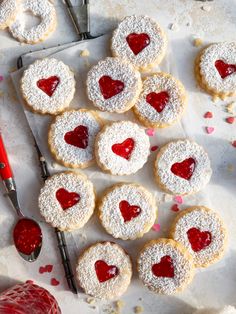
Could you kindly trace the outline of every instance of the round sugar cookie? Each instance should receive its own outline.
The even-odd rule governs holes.
[[[32,111],[43,114],[49,114],[56,115],[68,107],[74,96],[75,90],[75,81],[74,74],[67,65],[66,66],[63,62],[53,58],[46,58],[41,60],[37,60],[24,71],[21,81],[21,90],[23,98]]]
[[[18,8],[19,6],[19,0],[4,0],[0,1],[0,29],[4,29],[11,25],[14,21],[16,17]]]
[[[114,299],[120,297],[127,289],[130,283],[132,274],[132,266],[130,258],[126,252],[118,245],[112,242],[101,242],[92,245],[83,252],[79,257],[76,269],[77,278],[80,285],[85,292],[87,294],[100,299]]]
[[[167,44],[167,39],[165,34],[161,28],[156,21],[151,18],[147,16],[142,16],[133,15],[124,18],[119,24],[117,28],[114,32],[112,38],[111,44],[111,48],[113,56],[116,56],[129,61],[137,68],[141,70],[145,70],[159,64],[162,60],[166,52]]]
[[[45,218],[46,222],[62,231],[69,231],[83,227],[92,215],[95,207],[95,195],[93,185],[91,181],[89,181],[85,175],[78,172],[61,172],[63,173],[56,174],[46,180],[45,184],[41,189],[38,202],[41,215]]]

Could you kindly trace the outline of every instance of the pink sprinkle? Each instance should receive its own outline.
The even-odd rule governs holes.
[[[39,269],[39,273],[42,274],[45,272],[46,272],[46,271],[45,267],[41,266]]]
[[[46,265],[45,267],[45,271],[49,273],[51,273],[53,269],[53,265]]]
[[[155,132],[155,130],[150,128],[148,129],[146,129],[146,134],[151,137],[154,136]]]
[[[53,278],[51,280],[51,285],[54,286],[58,286],[60,283],[57,279]]]
[[[232,143],[232,146],[236,148],[236,141],[235,139]]]
[[[182,196],[174,196],[173,199],[176,203],[181,204],[183,203],[183,199]]]
[[[234,123],[235,118],[233,117],[227,117],[226,120],[227,123],[232,124]]]
[[[156,232],[159,232],[160,230],[160,224],[155,224],[152,226],[152,230]]]
[[[152,150],[153,152],[157,150],[158,148],[158,146],[152,146],[151,148],[151,152]]]
[[[208,112],[210,111],[206,112],[204,115],[204,118],[212,118],[213,116],[212,112]]]
[[[0,82],[3,81],[4,78],[1,74],[0,77]]]
[[[205,127],[206,132],[209,134],[213,133],[215,129],[213,128],[215,127]]]
[[[177,212],[180,210],[180,209],[177,204],[174,204],[171,208],[172,211]]]

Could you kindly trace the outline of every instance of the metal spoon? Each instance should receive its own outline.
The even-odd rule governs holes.
[[[39,224],[32,219],[24,216],[20,208],[19,202],[18,202],[16,186],[13,175],[8,158],[7,154],[2,137],[0,132],[0,175],[2,179],[6,189],[8,193],[8,196],[20,219],[18,221],[13,230],[13,237],[15,246],[18,252],[23,259],[29,262],[34,262],[38,257],[40,253],[42,245],[42,232]]]

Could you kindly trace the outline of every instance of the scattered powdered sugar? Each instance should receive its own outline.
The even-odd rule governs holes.
[[[98,243],[94,245],[87,249],[79,259],[76,270],[77,276],[79,282],[81,287],[85,290],[85,293],[101,299],[113,299],[118,297],[123,294],[126,290],[130,283],[131,278],[132,274],[132,266],[130,258],[120,246],[114,243],[105,242],[103,243]],[[100,283],[97,277],[95,269],[95,264],[97,260],[101,260],[111,266],[116,266],[119,271],[118,275],[104,282]]]
[[[4,1],[0,1],[0,29],[3,28],[5,28],[9,22],[10,21],[13,19],[17,12],[17,4],[18,0],[2,0]]]
[[[138,259],[138,270],[140,279],[143,281],[144,285],[148,287],[151,290],[158,293],[165,294],[169,295],[174,293],[183,286],[190,281],[192,276],[193,266],[192,261],[185,256],[183,252],[180,251],[178,247],[174,246],[175,242],[170,240],[168,243],[161,242],[160,239],[155,242],[151,242],[141,253]],[[153,274],[152,269],[152,265],[160,263],[163,256],[170,256],[174,267],[174,278],[162,277],[158,277]]]
[[[105,60],[99,61],[97,65],[92,68],[89,72],[87,78],[87,91],[89,99],[93,102],[96,107],[103,111],[113,112],[117,112],[119,113],[124,112],[130,109],[137,99],[142,85],[140,73],[134,69],[132,65],[126,61],[122,60],[118,58],[107,57]],[[114,80],[118,80],[123,82],[125,86],[121,92],[114,96],[108,99],[104,99],[100,89],[99,83],[99,79],[104,76],[110,76]]]
[[[154,63],[160,63],[165,53],[167,45],[167,41],[166,36],[156,21],[147,16],[139,16],[133,15],[125,18],[118,26],[118,27],[114,32],[111,45],[112,51],[115,55],[122,58],[127,59],[137,67],[145,67],[149,66]],[[150,39],[150,43],[140,52],[136,56],[132,51],[129,46],[126,39],[128,35],[133,33],[139,34],[144,33],[148,35]]]
[[[101,125],[92,111],[80,110],[74,110],[72,111],[67,111],[62,114],[56,118],[55,122],[51,125],[49,134],[49,138],[50,146],[52,150],[56,155],[57,159],[62,160],[62,162],[69,164],[73,166],[83,166],[83,164],[91,162],[94,158],[94,146],[95,138],[97,134],[101,129]],[[85,149],[74,146],[67,143],[64,139],[65,134],[72,131],[80,125],[88,127],[88,145]]]
[[[53,31],[56,25],[56,13],[55,9],[53,5],[50,1],[46,0],[34,1],[36,0],[22,0],[20,3],[20,8],[16,19],[13,24],[10,25],[10,30],[13,36],[22,41],[31,43],[35,43],[39,41],[44,39],[46,35]],[[25,28],[22,18],[22,14],[28,11],[32,12],[36,16],[38,16],[41,20],[40,24],[29,29]]]
[[[194,142],[189,140],[179,140],[171,142],[165,146],[158,152],[157,157],[155,164],[155,168],[156,174],[161,183],[171,193],[179,195],[189,194],[200,190],[209,182],[212,172],[209,158],[207,154],[201,146]],[[176,175],[171,171],[171,166],[175,163],[179,163],[189,158],[193,158],[195,161],[195,167],[191,178],[187,180]]]
[[[207,210],[203,207],[196,207],[196,208],[180,217],[175,226],[175,230],[173,234],[174,239],[179,242],[183,244],[189,251],[192,255],[196,264],[200,266],[206,264],[210,263],[214,260],[216,255],[220,253],[224,250],[226,239],[226,235],[224,232],[225,229],[222,221],[218,215],[214,211]],[[193,251],[190,243],[188,239],[187,231],[192,228],[198,228],[201,232],[210,231],[212,238],[212,242],[206,247],[200,251],[197,252]]]
[[[53,58],[49,59],[46,58],[42,60],[38,60],[31,65],[25,70],[22,78],[21,85],[23,96],[26,100],[29,105],[33,107],[34,110],[46,113],[55,114],[69,106],[70,103],[73,98],[75,90],[75,81],[73,72],[63,62]],[[52,96],[50,97],[43,91],[37,86],[37,82],[42,79],[46,79],[52,76],[59,77],[60,81]]]
[[[185,94],[185,90],[182,84],[170,75],[162,73],[158,73],[145,79],[143,83],[143,90],[140,96],[138,101],[135,105],[135,111],[144,118],[153,123],[160,126],[163,124],[170,124],[174,123],[183,112],[185,105],[185,100],[186,96]],[[147,95],[152,92],[159,93],[164,91],[168,93],[169,97],[168,102],[165,107],[160,113],[151,106],[146,100]]]
[[[108,191],[108,194],[105,194],[104,198],[102,199],[102,203],[99,209],[100,211],[100,216],[103,225],[107,231],[107,232],[111,233],[113,237],[117,238],[121,238],[125,240],[130,239],[134,239],[141,236],[145,233],[149,231],[155,221],[157,212],[157,208],[155,205],[153,196],[143,187],[139,185],[135,184],[122,184],[120,185],[116,185],[112,191]],[[129,221],[125,222],[120,210],[119,205],[121,201],[127,201],[130,206],[139,206],[141,210],[140,214],[136,217]]]
[[[95,197],[92,183],[83,175],[77,172],[74,173],[70,172],[65,172],[63,173],[57,174],[46,180],[44,187],[41,189],[39,197],[39,208],[42,215],[48,223],[49,223],[54,227],[58,228],[61,230],[71,230],[77,228],[83,227],[89,219],[93,213],[95,205]],[[56,192],[62,188],[69,192],[73,192],[80,195],[80,199],[78,203],[66,210],[63,210],[61,206],[56,197]]]
[[[219,92],[227,93],[228,92],[234,92],[236,89],[236,72],[229,75],[223,79],[220,75],[218,71],[215,66],[215,61],[221,60],[228,64],[236,64],[236,42],[227,43],[229,42],[224,42],[220,43],[213,44],[206,48],[201,56],[200,63],[200,72],[206,82],[209,87],[215,89]]]
[[[112,174],[117,175],[128,175],[136,172],[144,166],[150,153],[150,146],[149,137],[145,133],[144,129],[140,128],[138,124],[128,121],[118,121],[120,122],[115,122],[110,125],[105,127],[98,135],[96,142],[96,157],[105,169],[108,169]],[[123,143],[127,138],[131,138],[135,141],[134,147],[129,160],[117,155],[112,151],[112,147],[114,144]]]

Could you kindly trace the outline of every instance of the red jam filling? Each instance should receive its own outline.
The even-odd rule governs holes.
[[[80,195],[74,192],[69,192],[63,188],[60,188],[56,193],[56,197],[61,206],[63,210],[66,210],[75,205],[80,201]]]
[[[161,113],[164,109],[169,100],[169,94],[165,91],[163,91],[159,93],[152,92],[150,93],[146,96],[146,102],[150,104],[158,113]]]
[[[100,90],[104,98],[104,99],[108,99],[122,92],[125,86],[123,82],[119,80],[114,80],[109,76],[102,76],[99,80],[99,84]]]
[[[95,262],[95,269],[97,277],[100,283],[102,283],[115,277],[119,274],[119,270],[116,266],[112,265],[109,265],[105,262],[101,260],[99,260]]]
[[[141,213],[141,208],[138,206],[134,205],[130,205],[128,201],[124,200],[122,200],[119,204],[119,208],[121,213],[124,220],[124,222],[128,222],[135,218],[136,217]]]
[[[18,251],[24,254],[28,255],[32,254],[35,250],[41,246],[42,242],[42,233],[40,228],[37,223],[30,219],[25,218],[21,218],[18,222],[15,227],[13,233],[13,237],[15,245]]]
[[[208,231],[200,231],[200,230],[196,228],[192,228],[187,231],[187,233],[188,239],[191,245],[193,251],[198,252],[210,245],[212,238],[211,233]]]
[[[226,63],[222,60],[218,60],[215,62],[215,66],[219,73],[222,79],[223,79],[232,74],[235,72],[236,72],[236,65],[232,64],[228,64]]]
[[[116,144],[112,145],[112,151],[117,155],[121,157],[127,159],[125,160],[129,160],[131,155],[134,148],[134,144],[135,144],[134,140],[131,138],[127,138],[126,140],[121,143]]]
[[[80,125],[77,127],[72,131],[68,132],[64,135],[64,139],[66,142],[66,143],[74,146],[79,148],[86,149],[88,145],[88,138],[89,136],[87,127],[82,125]]]
[[[171,166],[171,170],[175,175],[187,180],[189,180],[191,177],[194,171],[195,167],[195,161],[193,158],[189,158],[179,163],[176,163]]]
[[[37,84],[38,88],[39,88],[50,97],[52,97],[52,96],[55,91],[57,87],[60,82],[60,79],[56,76],[52,76],[46,79],[42,79],[38,81],[37,80]]]
[[[160,277],[164,277],[173,278],[174,276],[174,268],[172,258],[169,256],[167,255],[162,257],[160,263],[154,264],[152,267],[152,271],[155,276]]]
[[[130,48],[135,55],[139,54],[142,50],[150,44],[150,36],[149,38],[148,34],[144,33],[136,34],[138,33],[130,33],[126,38],[126,40]]]

